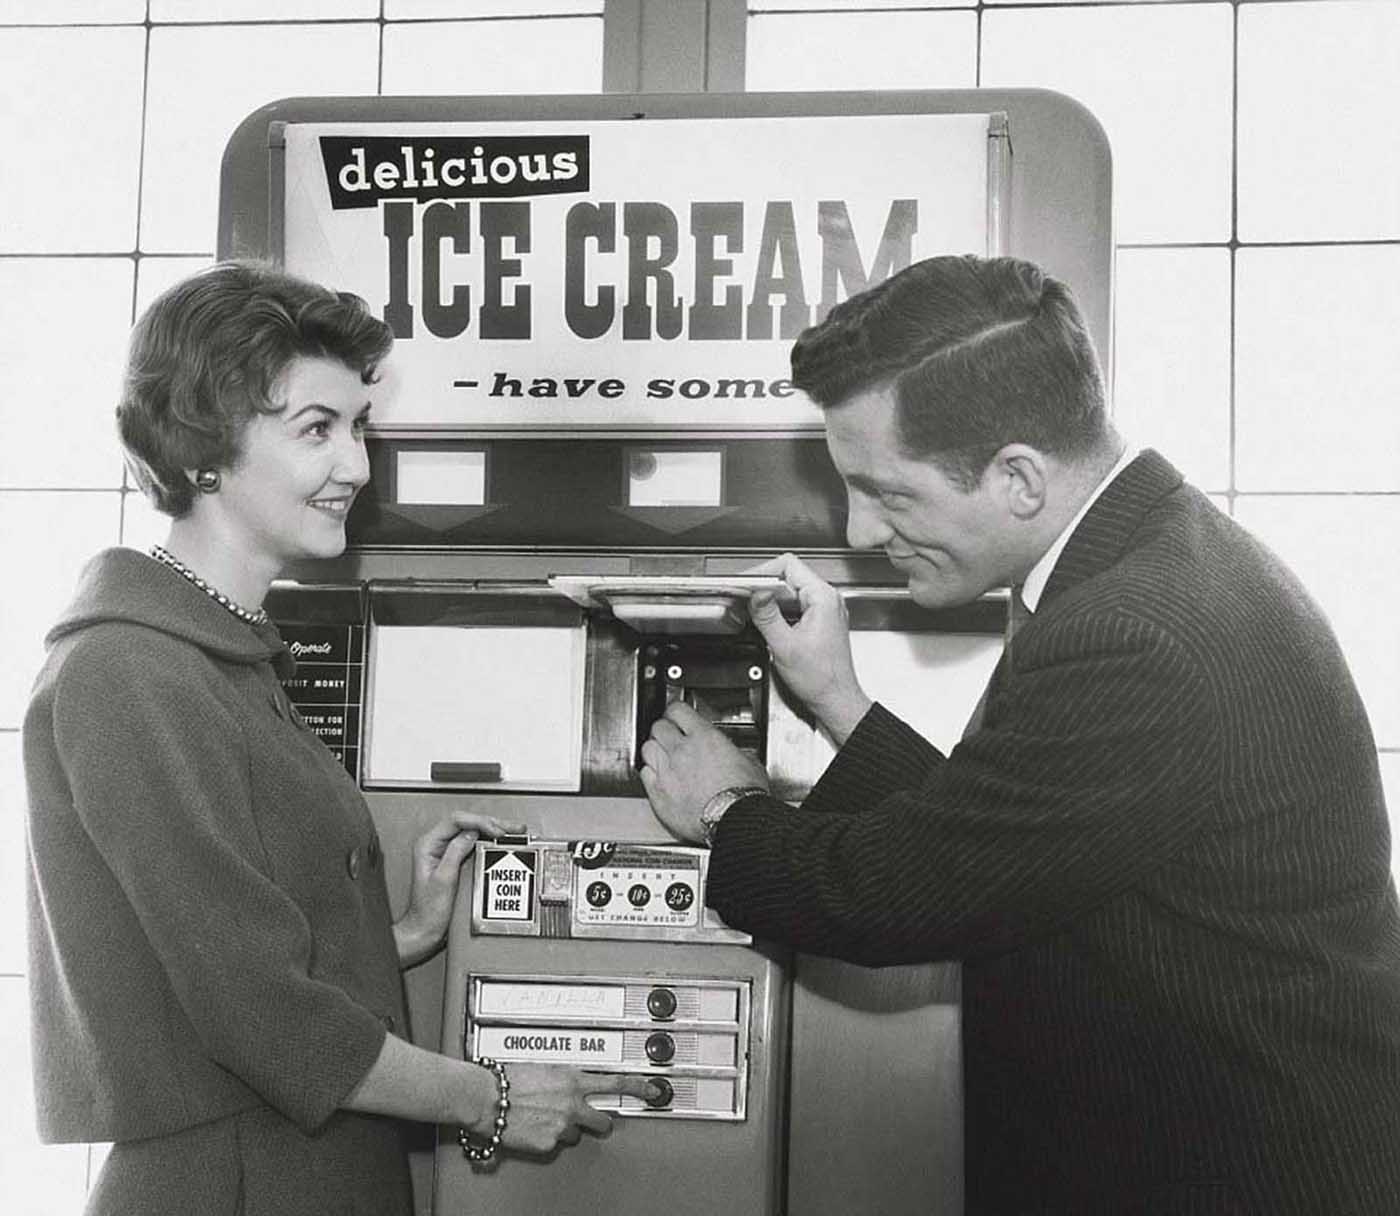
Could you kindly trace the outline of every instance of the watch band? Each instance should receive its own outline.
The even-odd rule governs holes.
[[[707,847],[712,845],[713,838],[721,819],[734,803],[746,797],[758,794],[767,795],[770,791],[760,786],[733,786],[722,789],[710,797],[700,812],[699,821],[703,844]]]

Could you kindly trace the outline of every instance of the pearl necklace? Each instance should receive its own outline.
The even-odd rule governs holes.
[[[255,611],[247,609],[238,604],[208,583],[159,545],[153,545],[150,550],[150,556],[173,570],[213,599],[238,619],[250,625],[257,626],[268,622],[269,618],[265,609],[261,608]]]

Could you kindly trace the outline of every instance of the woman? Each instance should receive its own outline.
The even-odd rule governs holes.
[[[171,522],[167,542],[150,553],[110,549],[88,565],[72,605],[54,629],[24,727],[29,813],[32,1026],[40,1132],[47,1141],[115,1141],[87,1210],[91,1213],[410,1213],[408,1173],[395,1117],[461,1125],[463,1149],[479,1159],[503,1146],[539,1154],[610,1123],[584,1101],[586,1093],[648,1094],[645,1081],[525,1064],[485,1067],[422,1050],[407,1042],[399,969],[432,954],[445,935],[460,866],[479,835],[520,828],[458,811],[417,842],[409,911],[391,925],[379,843],[359,789],[291,707],[278,682],[291,660],[259,604],[287,562],[341,553],[349,504],[369,477],[363,435],[391,334],[360,302],[264,267],[229,262],[175,286],[152,305],[134,330],[118,425],[135,477]]]

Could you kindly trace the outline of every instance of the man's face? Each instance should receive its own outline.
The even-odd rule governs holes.
[[[1024,558],[1016,547],[1017,533],[998,485],[995,461],[974,490],[965,492],[929,461],[909,458],[900,450],[895,423],[895,401],[892,389],[877,389],[856,395],[825,413],[827,446],[847,487],[849,510],[846,538],[854,549],[883,549],[896,568],[906,575],[912,598],[923,607],[938,608],[970,602],[991,588],[1008,585],[1023,572]]]

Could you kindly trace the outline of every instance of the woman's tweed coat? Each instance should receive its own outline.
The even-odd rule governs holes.
[[[88,565],[73,604],[53,630],[23,729],[28,794],[30,969],[34,1070],[40,1135],[50,1141],[116,1141],[91,1210],[161,1212],[396,1213],[410,1209],[406,1165],[395,1122],[337,1110],[377,1057],[387,1029],[403,1029],[405,1014],[379,845],[368,810],[354,783],[295,714],[277,680],[291,660],[272,626],[252,629],[168,568],[133,550],[109,550]]]

